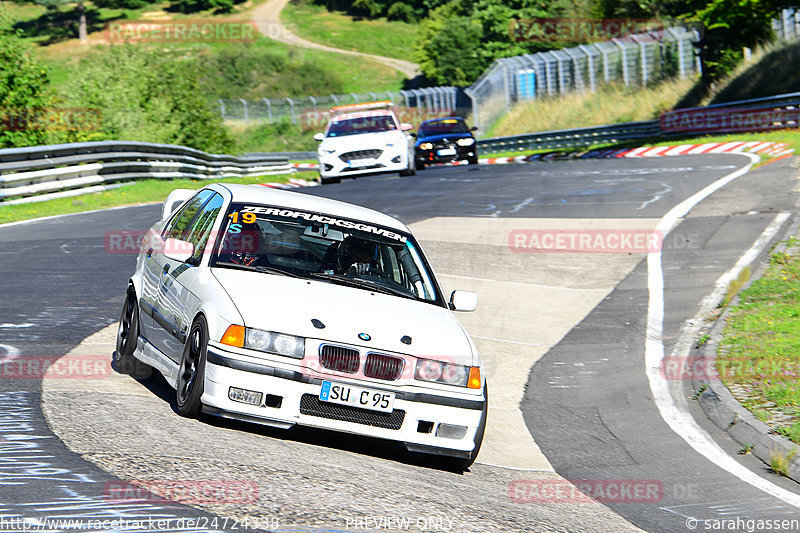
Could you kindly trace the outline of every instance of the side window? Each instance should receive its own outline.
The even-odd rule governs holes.
[[[188,228],[197,212],[210,197],[215,193],[210,190],[202,190],[185,204],[181,211],[176,215],[165,229],[162,235],[164,239],[171,238],[183,240],[185,232]]]
[[[193,256],[190,262],[195,263],[199,261],[207,244],[211,231],[224,202],[223,197],[216,193],[203,207],[197,216],[195,222],[189,230],[186,240],[194,245],[195,251]]]

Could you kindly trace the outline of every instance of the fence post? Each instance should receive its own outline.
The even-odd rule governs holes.
[[[339,100],[337,96],[333,94],[330,95],[330,96],[336,106],[340,105],[339,104]]]
[[[576,52],[568,48],[561,49],[571,60],[573,65],[574,79],[574,89],[581,90],[585,89],[582,75],[580,71],[580,67],[577,55],[572,55]]]
[[[218,99],[217,101],[219,102],[220,106],[220,110],[223,120],[227,119],[226,118],[225,113],[225,105],[222,99]]]
[[[358,96],[354,93],[350,93],[350,97],[351,95],[353,98],[353,102],[354,104],[359,103],[359,99]]]
[[[472,117],[473,125],[480,130],[479,105],[477,95],[469,87],[464,89],[465,94],[470,98],[472,107]]]
[[[297,122],[296,120],[295,107],[294,103],[292,99],[286,96],[285,101],[286,99],[289,103],[291,111],[291,120],[292,124],[296,124]]]
[[[617,38],[615,38],[611,41],[618,46],[621,52],[621,56],[623,79],[625,87],[630,85],[627,57],[626,51],[624,45],[617,41]]]
[[[310,101],[311,99],[313,109],[316,111],[317,109],[317,101],[315,97],[311,96],[309,96]]]
[[[239,99],[241,102],[243,106],[244,119],[246,124],[249,124],[249,120],[248,107],[246,100],[242,99]]]
[[[579,49],[584,53],[587,58],[589,77],[590,90],[593,92],[596,91],[596,83],[594,61],[593,55],[588,47],[584,45],[579,45]]]

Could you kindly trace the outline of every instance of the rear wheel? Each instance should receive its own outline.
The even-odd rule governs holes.
[[[477,154],[474,156],[468,159],[468,164],[471,165],[476,165],[479,163]]]
[[[133,355],[137,345],[139,332],[139,315],[136,295],[133,287],[129,287],[120,319],[117,336],[116,347],[113,356],[114,365],[117,371],[131,376],[137,379],[148,379],[152,373],[152,367],[138,360]]]
[[[191,328],[186,341],[178,374],[176,393],[177,410],[180,415],[190,418],[195,418],[199,416],[202,406],[201,399],[203,392],[208,340],[208,329],[206,319],[201,316],[196,319]]]
[[[425,169],[425,162],[419,159],[418,158],[415,162],[415,166],[416,170],[420,171]]]

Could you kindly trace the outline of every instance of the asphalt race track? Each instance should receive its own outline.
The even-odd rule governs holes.
[[[133,270],[134,255],[108,249],[108,233],[147,229],[161,207],[142,206],[0,226],[0,361],[0,517],[68,516],[113,518],[150,516],[199,519],[189,528],[212,529],[210,511],[221,517],[275,519],[276,531],[359,531],[383,529],[367,516],[411,517],[413,531],[688,531],[687,519],[780,519],[800,516],[798,508],[743,481],[696,451],[667,425],[657,408],[645,368],[649,297],[646,252],[532,254],[510,249],[509,231],[567,230],[577,227],[650,231],[671,209],[703,188],[751,163],[741,154],[431,168],[412,177],[378,176],[302,191],[380,209],[413,226],[446,286],[462,286],[482,294],[478,313],[458,315],[475,338],[491,374],[497,421],[475,467],[461,475],[406,453],[399,445],[296,428],[287,432],[209,419],[189,422],[173,412],[169,388],[157,378],[139,384],[124,376],[111,376],[104,387],[65,381],[44,392],[45,410],[56,437],[42,415],[42,379],[9,377],[6,369],[16,361],[37,356],[59,357],[118,319],[127,278]],[[663,240],[664,305],[663,346],[669,356],[685,324],[717,281],[782,213],[795,211],[797,172],[788,158],[742,175],[693,208]],[[192,507],[160,502],[108,501],[109,481],[149,479],[252,480],[260,488],[256,501]],[[593,480],[595,487],[628,481],[658,490],[601,505],[568,498],[532,501],[531,487],[555,487],[563,480]],[[674,397],[734,460],[779,488],[799,493],[795,484],[768,474],[764,465],[751,456],[736,456],[736,444],[728,441],[696,409],[686,380],[669,384]],[[174,530],[181,525],[173,521],[148,530]],[[233,530],[231,522],[216,521],[216,529]],[[0,521],[0,532],[17,530]]]

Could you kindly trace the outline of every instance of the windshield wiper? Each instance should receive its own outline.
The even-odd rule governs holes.
[[[309,276],[318,279],[325,279],[333,282],[337,282],[345,285],[360,288],[364,288],[385,294],[394,295],[416,300],[416,298],[409,292],[383,285],[373,281],[359,278],[352,278],[334,274],[316,273],[309,273]]]
[[[222,266],[226,268],[230,268],[243,270],[282,275],[295,278],[302,278],[300,275],[277,268],[257,265],[248,265],[226,262],[217,262],[215,266]]]

